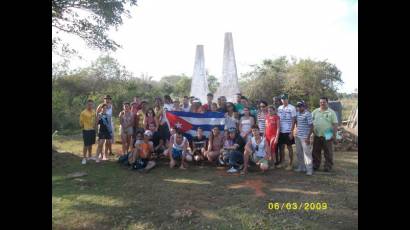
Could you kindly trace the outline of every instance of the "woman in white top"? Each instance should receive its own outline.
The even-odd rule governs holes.
[[[234,128],[238,130],[238,122],[239,124],[238,118],[238,114],[235,110],[234,104],[230,102],[228,102],[227,105],[227,111],[225,114],[225,125],[224,130],[227,130],[231,128]]]
[[[251,136],[251,127],[255,125],[255,121],[253,117],[251,115],[250,117],[250,112],[249,107],[243,107],[245,108],[243,110],[244,114],[241,118],[239,124],[239,129],[241,137],[247,142],[250,140]]]
[[[164,98],[164,104],[163,109],[166,111],[173,111],[174,109],[174,105],[172,100],[170,96],[169,95],[165,95]]]
[[[268,161],[270,157],[268,157],[272,154],[270,152],[270,148],[268,143],[264,137],[260,135],[260,131],[258,126],[256,125],[255,125],[251,128],[253,136],[250,141],[246,143],[244,154],[244,168],[241,174],[246,174],[247,172],[248,164],[250,158],[262,171],[266,171],[268,168]]]

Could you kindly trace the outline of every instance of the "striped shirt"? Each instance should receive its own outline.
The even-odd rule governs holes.
[[[290,104],[289,103],[286,107],[283,105],[279,106],[278,110],[278,114],[280,118],[280,133],[290,133],[291,131],[292,121],[296,116],[296,110],[294,106]]]
[[[260,133],[264,134],[265,132],[266,123],[265,122],[265,118],[267,114],[266,112],[266,114],[261,111],[258,111],[257,116],[258,125],[260,132]]]
[[[306,110],[302,113],[298,112],[297,115],[297,132],[296,136],[302,139],[305,139],[309,137],[310,127],[313,123],[313,121],[311,113],[308,111]]]

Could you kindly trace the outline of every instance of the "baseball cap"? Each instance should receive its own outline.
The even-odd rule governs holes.
[[[151,131],[150,130],[146,130],[144,133],[145,136],[151,137],[153,135]]]
[[[285,93],[281,95],[281,99],[288,99],[288,94]]]
[[[303,101],[298,101],[297,103],[297,107],[305,107],[305,102]]]

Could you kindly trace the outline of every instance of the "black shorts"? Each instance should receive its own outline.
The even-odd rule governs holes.
[[[99,140],[102,139],[107,139],[111,140],[112,138],[112,137],[111,133],[107,132],[99,132],[98,136]]]
[[[292,145],[295,144],[295,138],[294,138],[291,140],[290,141],[289,134],[291,133],[280,133],[278,143],[279,146],[284,144],[288,145]]]
[[[96,134],[95,130],[83,130],[83,136],[84,146],[90,146],[94,144],[95,144]]]

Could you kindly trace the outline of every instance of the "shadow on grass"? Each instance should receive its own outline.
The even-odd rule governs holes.
[[[81,166],[81,157],[70,153],[56,153],[53,157],[53,226],[57,229],[67,228],[100,229],[150,229],[200,229],[209,226],[213,229],[270,229],[297,228],[357,229],[357,196],[351,193],[357,193],[357,184],[346,187],[342,180],[348,178],[337,170],[335,174],[324,174],[311,177],[283,170],[275,170],[264,175],[254,172],[245,177],[228,175],[222,170],[209,167],[191,167],[186,171],[170,169],[164,164],[147,174],[141,174],[127,169],[114,162],[104,162],[98,165],[93,162]],[[332,208],[329,212],[275,211],[268,210],[268,201],[289,202],[327,201]],[[64,178],[68,173],[85,171],[89,176],[69,180]],[[191,210],[193,215],[184,217],[175,217],[176,211],[182,209]]]

